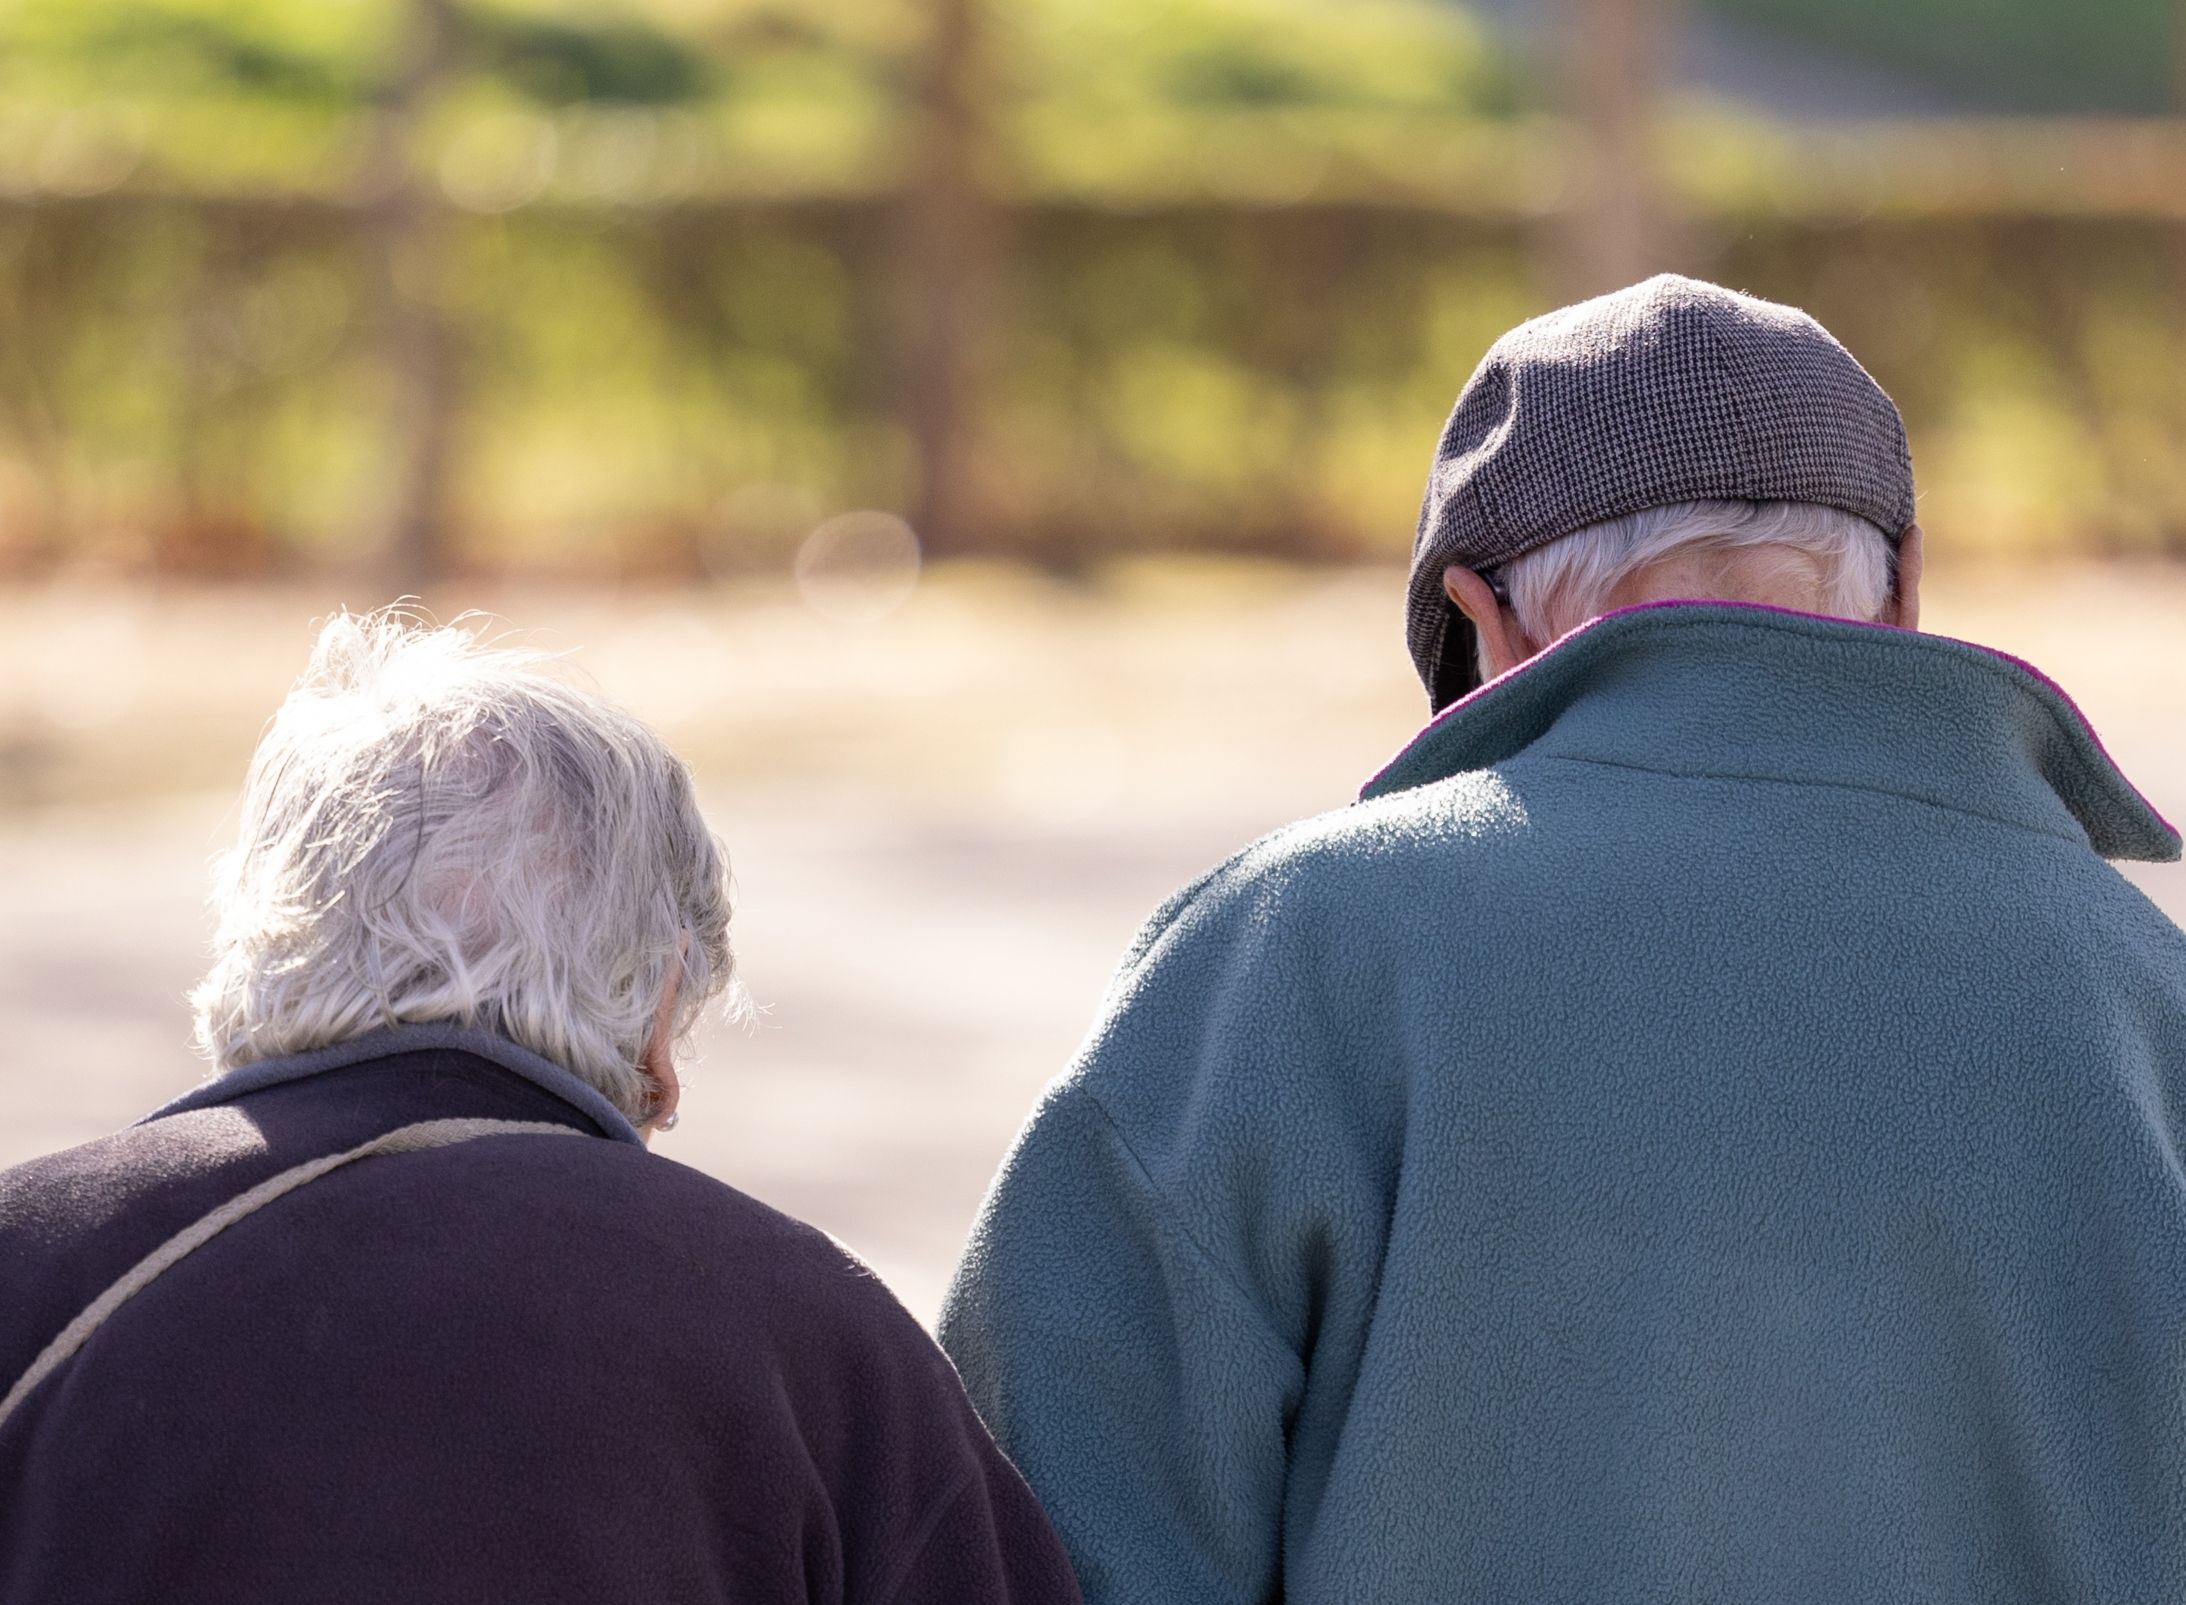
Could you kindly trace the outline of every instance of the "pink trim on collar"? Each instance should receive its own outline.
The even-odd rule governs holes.
[[[1695,607],[1734,609],[1925,638],[1971,649],[2018,670],[2052,693],[2076,720],[2097,753],[2154,818],[2175,836],[2180,832],[2124,772],[2076,701],[2054,680],[2027,661],[1985,644],[1879,622],[1852,620],[1769,604],[1697,599],[1665,599],[1612,610],[1591,619],[1531,657],[1484,684],[1431,717],[1360,789],[1369,791],[1430,732],[1492,690],[1521,675],[1608,621],[1648,612]]]

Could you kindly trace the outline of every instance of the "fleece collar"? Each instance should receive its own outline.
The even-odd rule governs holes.
[[[1683,774],[1866,787],[2085,841],[2106,858],[2172,862],[2181,856],[2181,836],[2123,776],[2069,696],[2030,665],[1995,650],[1945,637],[1745,604],[1666,602],[1625,609],[1599,618],[1441,712],[1362,790],[1364,800],[1499,764],[1523,752]]]
[[[507,1069],[574,1107],[610,1139],[642,1145],[643,1141],[633,1125],[604,1095],[570,1071],[510,1041],[484,1031],[448,1024],[413,1024],[378,1030],[325,1048],[256,1061],[220,1075],[153,1111],[138,1123],[227,1102],[261,1089],[376,1059],[425,1051],[450,1051],[474,1055]]]

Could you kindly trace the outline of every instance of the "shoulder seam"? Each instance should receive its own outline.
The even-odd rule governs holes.
[[[1223,1260],[1210,1251],[1177,1216],[1167,1195],[1112,1113],[1093,1090],[1079,1082],[1064,1089],[1064,1096],[1075,1094],[1081,1096],[1107,1127],[1145,1184],[1151,1197],[1161,1206],[1162,1215],[1193,1252],[1252,1310],[1260,1312],[1260,1300],[1240,1282]]]
[[[961,1501],[978,1473],[978,1467],[967,1467],[936,1500],[915,1533],[906,1553],[884,1591],[875,1595],[875,1605],[890,1605],[899,1598],[940,1527],[942,1519]]]

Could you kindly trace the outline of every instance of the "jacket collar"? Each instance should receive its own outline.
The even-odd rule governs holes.
[[[1944,637],[1745,604],[1666,602],[1605,614],[1444,711],[1362,789],[1363,800],[1498,764],[1523,752],[1686,774],[1847,785],[1891,792],[2086,842],[2106,858],[2172,861],[2182,854],[2179,834],[2122,775],[2073,701],[2031,666],[1994,650]]]
[[[581,1113],[608,1138],[638,1144],[644,1142],[630,1121],[600,1092],[568,1070],[504,1038],[476,1029],[438,1023],[394,1026],[316,1050],[255,1061],[218,1076],[148,1114],[137,1124],[226,1102],[261,1089],[375,1059],[426,1051],[453,1051],[486,1059],[555,1095]]]

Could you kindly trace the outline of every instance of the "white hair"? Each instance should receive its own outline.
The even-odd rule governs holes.
[[[1665,505],[1590,525],[1512,560],[1497,573],[1521,628],[1533,642],[1550,643],[1608,609],[1609,598],[1624,579],[1674,552],[1779,549],[1787,564],[1811,565],[1823,585],[1822,613],[1863,622],[1877,620],[1890,599],[1895,551],[1885,531],[1852,513],[1814,503],[1702,500]]]
[[[192,994],[197,1045],[222,1068],[324,1046],[397,1023],[450,1022],[487,1030],[526,1047],[584,1079],[640,1125],[650,1117],[653,1092],[638,1066],[671,975],[682,965],[672,1028],[684,1035],[710,1002],[733,989],[726,859],[698,811],[688,771],[649,728],[614,706],[549,674],[542,654],[489,647],[461,629],[429,627],[395,611],[333,618],[257,749],[245,784],[238,841],[216,864],[214,964]]]

